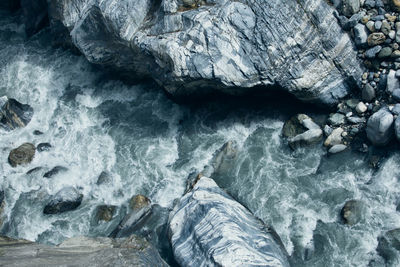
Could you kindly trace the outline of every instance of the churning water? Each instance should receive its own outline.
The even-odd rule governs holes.
[[[151,82],[142,82],[135,85],[126,85],[92,66],[82,57],[65,50],[52,48],[49,34],[45,30],[27,41],[18,17],[2,13],[0,17],[0,96],[5,95],[32,106],[35,112],[32,120],[27,127],[10,132],[0,131],[0,183],[5,191],[6,202],[3,234],[14,237],[55,244],[75,235],[105,235],[97,228],[92,228],[90,222],[94,208],[100,204],[123,205],[135,194],[145,194],[155,203],[168,208],[183,194],[187,176],[194,169],[201,170],[209,161],[216,150],[229,140],[237,141],[239,153],[232,167],[212,177],[234,197],[276,230],[290,255],[294,266],[367,266],[372,259],[381,262],[376,249],[378,244],[377,237],[383,232],[400,227],[400,215],[396,210],[400,195],[398,179],[400,172],[400,154],[391,154],[378,172],[373,172],[365,163],[363,155],[349,152],[329,157],[320,146],[291,151],[280,135],[284,120],[296,112],[296,108],[284,101],[280,103],[263,103],[244,100],[214,101],[196,106],[181,106],[168,99],[159,87]],[[69,185],[77,187],[85,195],[82,205],[76,210],[58,215],[44,215],[42,211],[46,197]],[[52,145],[51,151],[37,152],[31,165],[12,168],[7,161],[9,151],[25,142],[39,143],[47,142]],[[338,216],[345,202],[351,199],[363,200],[368,207],[361,222],[351,227],[344,225]],[[69,170],[50,179],[43,178],[43,173],[55,166],[65,166]],[[109,171],[112,181],[107,185],[96,185],[97,179],[101,171]],[[38,166],[44,169],[29,174],[25,173]],[[34,130],[40,130],[44,135],[33,135]],[[111,224],[118,224],[118,216]]]

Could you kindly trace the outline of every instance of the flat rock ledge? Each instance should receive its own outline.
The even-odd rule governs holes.
[[[197,181],[192,190],[185,194],[170,213],[169,224],[169,235],[176,261],[182,266],[269,266],[273,267],[284,266],[289,266],[286,251],[274,235],[263,222],[255,217],[243,206],[233,199],[226,193],[211,179],[203,176]]]
[[[16,266],[20,267],[29,266],[83,266],[141,266],[146,267],[150,266],[161,267],[168,266],[161,258],[156,249],[143,239],[136,236],[132,236],[124,239],[76,237],[67,240],[57,246],[49,246],[32,242],[25,240],[18,240],[6,237],[0,237],[0,266]]]

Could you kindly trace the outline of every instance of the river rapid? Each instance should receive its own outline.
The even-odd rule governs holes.
[[[390,152],[378,171],[372,170],[366,162],[364,154],[349,151],[328,157],[321,145],[291,151],[280,135],[285,120],[301,111],[309,112],[311,108],[288,99],[275,99],[265,100],[219,98],[195,104],[185,105],[174,103],[154,82],[148,81],[127,84],[88,63],[86,59],[67,50],[52,47],[50,32],[45,30],[27,40],[19,15],[0,13],[0,96],[5,95],[32,106],[35,114],[27,127],[8,132],[0,131],[0,184],[5,192],[6,203],[2,234],[55,245],[67,238],[79,235],[102,236],[116,226],[123,215],[124,209],[120,209],[114,220],[104,227],[93,227],[90,220],[96,207],[103,204],[124,206],[134,194],[143,194],[162,207],[171,208],[174,200],[183,196],[187,175],[195,170],[201,170],[211,159],[215,151],[228,141],[233,140],[238,144],[239,152],[233,165],[212,177],[218,184],[265,222],[275,228],[289,254],[292,266],[368,266],[369,262],[382,263],[382,259],[376,251],[379,236],[384,232],[400,227],[400,213],[395,210],[400,200],[400,153]],[[44,195],[52,195],[65,186],[75,186],[85,196],[79,209],[57,215],[43,215]],[[39,143],[48,142],[53,146],[50,150],[36,154],[32,164],[12,168],[7,161],[9,151],[25,142]],[[345,202],[351,199],[362,200],[367,206],[362,221],[352,227],[342,224],[339,213]],[[43,172],[55,166],[65,166],[69,170],[50,179],[43,178]],[[110,172],[112,181],[107,185],[97,185],[97,179],[102,171]],[[43,166],[43,171],[26,174],[30,169]],[[400,266],[398,255],[392,259],[392,266]],[[34,130],[42,131],[43,135],[33,135]]]

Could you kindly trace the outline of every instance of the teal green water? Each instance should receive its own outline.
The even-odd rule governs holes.
[[[151,82],[142,82],[135,85],[128,85],[93,67],[82,57],[63,50],[51,47],[49,34],[45,31],[26,41],[17,17],[0,14],[0,96],[5,95],[31,105],[36,113],[27,127],[10,132],[0,132],[0,183],[6,192],[5,225],[1,232],[10,236],[56,244],[69,237],[80,235],[102,235],[116,225],[123,213],[122,209],[112,223],[94,229],[90,223],[94,208],[99,204],[125,205],[133,194],[145,194],[154,202],[170,209],[174,200],[183,194],[187,175],[195,169],[200,170],[210,161],[214,152],[226,142],[232,139],[238,143],[240,153],[232,166],[213,178],[226,190],[268,224],[272,225],[280,236],[295,266],[367,266],[371,260],[381,260],[376,251],[378,237],[382,232],[400,227],[400,215],[396,210],[400,195],[399,179],[400,173],[400,155],[393,152],[376,174],[365,164],[364,155],[348,152],[328,158],[324,149],[319,146],[291,151],[279,136],[284,120],[296,112],[296,107],[285,101],[258,102],[245,100],[211,101],[198,105],[179,105],[168,99],[159,87]],[[83,203],[77,210],[54,216],[42,215],[45,197],[68,185],[76,186],[84,195]],[[24,142],[49,142],[54,147],[49,152],[37,153],[31,165],[13,168],[7,163],[8,151]],[[353,227],[343,226],[338,215],[345,202],[351,199],[360,199],[368,205],[363,221]],[[68,167],[69,171],[50,179],[42,178],[43,173],[25,174],[29,169],[39,166],[49,169],[58,165]],[[112,182],[107,185],[96,185],[97,177],[103,171],[111,172]],[[44,135],[34,136],[33,130],[43,131]]]

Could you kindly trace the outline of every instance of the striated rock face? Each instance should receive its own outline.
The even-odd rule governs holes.
[[[235,1],[219,0],[196,1],[192,0],[135,1],[121,0],[54,0],[49,2],[50,25],[63,25],[70,34],[73,44],[93,63],[112,67],[130,76],[151,77],[163,85],[168,92],[176,96],[194,95],[208,93],[216,90],[231,94],[248,93],[254,87],[268,89],[260,86],[279,85],[302,100],[333,104],[338,98],[343,97],[362,75],[362,68],[358,60],[350,39],[341,29],[334,15],[334,7],[323,0],[274,0],[270,1],[250,0]]]
[[[20,267],[25,266],[144,266],[168,266],[161,258],[156,249],[143,239],[135,236],[123,239],[76,237],[67,240],[57,246],[52,247],[23,240],[17,240],[6,237],[0,237],[0,249],[1,253],[0,262],[0,266],[16,266]]]
[[[211,178],[201,177],[190,192],[183,196],[170,214],[169,223],[169,234],[175,258],[181,266],[289,266],[286,253],[263,223],[252,215],[246,208],[234,200],[221,189],[217,185]]]

